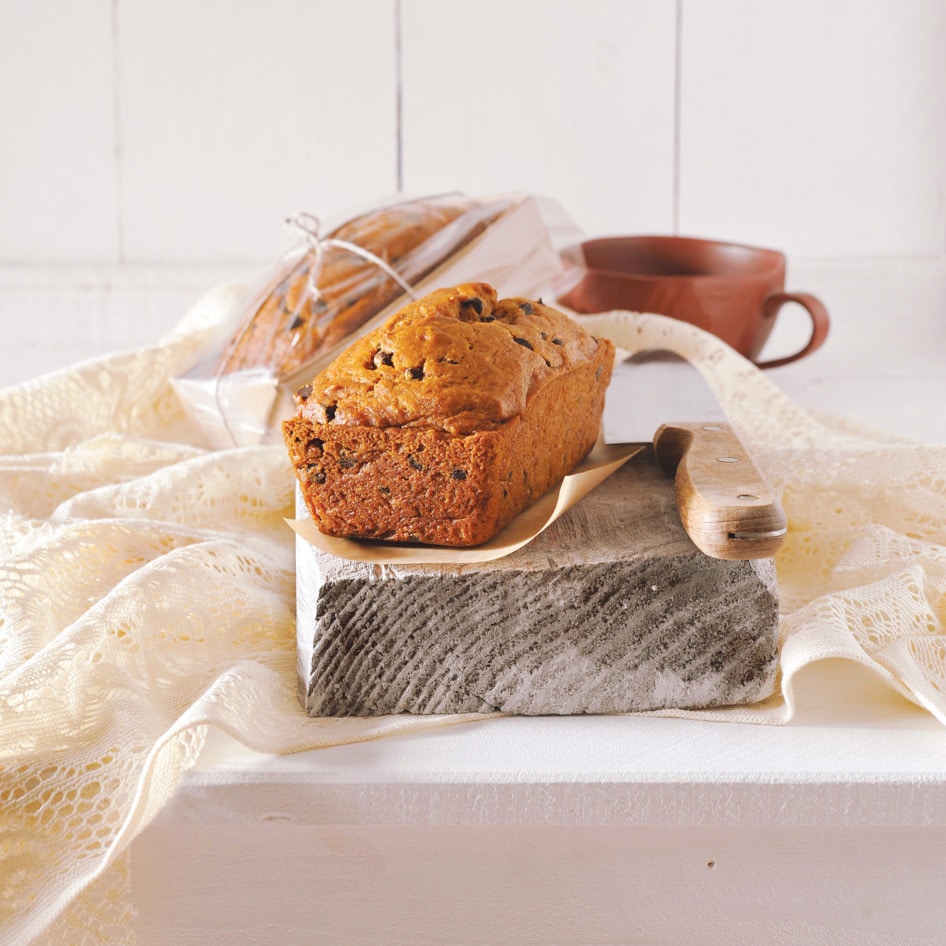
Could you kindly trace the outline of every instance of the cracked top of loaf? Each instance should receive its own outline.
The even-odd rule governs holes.
[[[398,427],[437,428],[456,436],[496,428],[524,411],[530,395],[559,372],[590,359],[600,343],[570,317],[538,301],[516,298],[499,300],[493,287],[485,283],[470,283],[436,291],[402,308],[379,328],[354,343],[309,384],[296,393],[297,413],[314,423],[331,423],[385,428]]]

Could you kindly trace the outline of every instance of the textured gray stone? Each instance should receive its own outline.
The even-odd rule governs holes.
[[[301,700],[310,716],[457,713],[490,710],[529,715],[619,712],[706,707],[759,701],[773,692],[777,660],[777,595],[773,560],[721,561],[707,557],[694,547],[679,523],[671,483],[647,450],[630,461],[526,547],[505,558],[479,565],[394,567],[351,562],[326,554],[297,538],[299,679]]]

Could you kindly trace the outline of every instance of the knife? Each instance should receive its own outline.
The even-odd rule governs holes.
[[[694,544],[709,557],[731,560],[765,558],[775,555],[787,531],[787,519],[778,501],[746,449],[732,429],[714,395],[697,368],[673,352],[648,349],[617,363],[607,392],[603,424],[603,437],[607,444],[652,441],[658,462],[674,476],[675,497],[681,522]]]

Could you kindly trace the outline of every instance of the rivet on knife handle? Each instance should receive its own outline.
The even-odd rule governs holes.
[[[749,455],[728,424],[714,423],[675,423],[662,425],[655,434],[654,445],[657,459],[665,469],[675,473],[675,495],[681,522],[695,545],[708,556],[730,560],[764,558],[773,556],[780,546],[787,531],[787,521],[780,504]]]

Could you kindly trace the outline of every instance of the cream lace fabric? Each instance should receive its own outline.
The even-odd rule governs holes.
[[[282,446],[207,451],[168,382],[188,365],[212,326],[238,301],[237,289],[223,289],[207,296],[163,345],[83,365],[0,393],[0,942],[117,943],[132,941],[127,854],[131,842],[173,793],[181,775],[196,760],[209,727],[218,727],[254,749],[278,754],[372,738],[402,730],[462,722],[472,717],[311,720],[302,713],[295,694],[293,535],[282,519],[292,513],[292,477]],[[794,404],[758,370],[709,335],[661,317],[614,313],[594,318],[593,327],[630,351],[656,344],[676,350],[700,366],[783,501],[791,525],[777,562],[782,606],[782,691],[765,704],[704,715],[760,722],[785,722],[793,715],[792,674],[813,659],[842,656],[863,662],[904,694],[946,722],[946,642],[942,628],[946,590],[946,452],[811,415]]]

